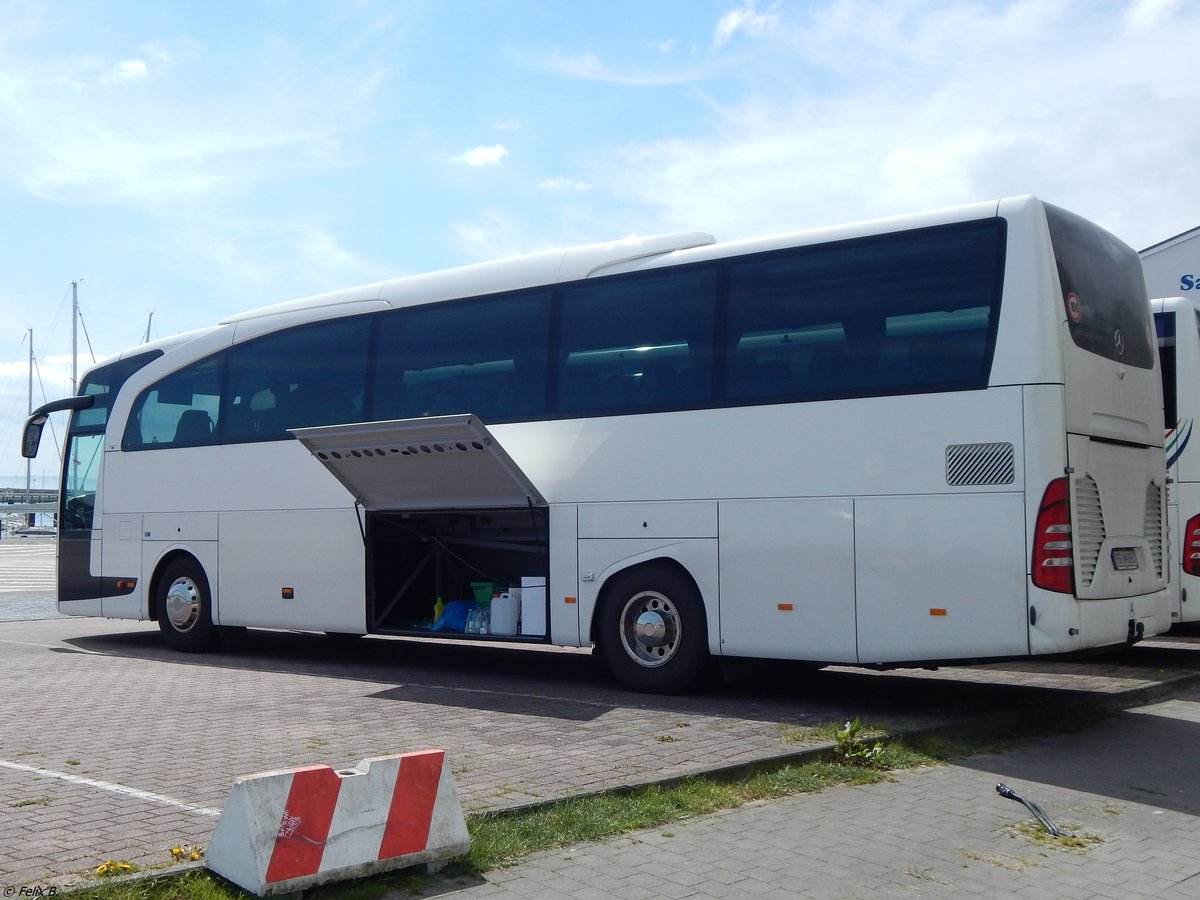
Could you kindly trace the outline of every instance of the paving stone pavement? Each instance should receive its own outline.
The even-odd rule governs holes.
[[[17,620],[54,618],[58,616],[55,601],[55,562],[56,542],[50,537],[14,537],[6,532],[0,540],[0,622]]]
[[[172,845],[206,845],[233,780],[242,774],[321,763],[340,767],[373,756],[432,747],[445,748],[466,810],[494,809],[784,758],[826,743],[814,727],[855,717],[898,731],[951,725],[1079,698],[1109,697],[1120,703],[1145,703],[1200,678],[1200,637],[1152,641],[1114,657],[1069,663],[1031,660],[977,667],[891,673],[836,668],[812,676],[793,666],[767,667],[749,679],[689,697],[647,697],[620,691],[585,651],[471,646],[373,638],[347,643],[285,632],[251,633],[244,646],[198,657],[167,651],[151,623],[60,618],[0,624],[0,886],[71,886],[107,859],[123,859],[152,871],[170,867]],[[929,775],[902,775],[897,785]],[[817,842],[821,829],[801,840]]]
[[[487,873],[483,882],[443,881],[430,894],[456,898],[547,898],[647,900],[651,898],[827,898],[1065,898],[1069,900],[1200,897],[1200,794],[1195,785],[1200,759],[1200,688],[1192,687],[1175,699],[1131,709],[1078,733],[1035,740],[1017,749],[972,757],[955,764],[898,773],[891,782],[862,787],[845,787],[747,806],[606,841],[539,853],[510,868]],[[1023,805],[996,794],[996,783],[1004,783],[1042,807],[1057,827],[1082,844],[1077,850],[1047,834]]]

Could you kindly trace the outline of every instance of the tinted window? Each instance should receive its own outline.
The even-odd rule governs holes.
[[[1153,314],[1156,331],[1159,357],[1163,383],[1164,418],[1167,428],[1174,428],[1178,422],[1177,398],[1176,349],[1176,317],[1174,313],[1165,312]]]
[[[486,423],[543,416],[546,408],[546,353],[550,315],[550,292],[542,291],[407,308],[379,315],[371,385],[371,419],[380,420],[467,413],[473,413]]]
[[[222,441],[239,441],[289,438],[288,429],[302,427],[363,421],[370,318],[359,316],[330,320],[273,334],[232,347],[228,352],[228,374],[222,411],[224,422]]]
[[[124,450],[133,450],[164,446],[195,446],[216,443],[218,422],[222,356],[214,356],[188,366],[167,376],[141,393],[135,403],[121,443]]]
[[[124,439],[125,449],[289,438],[288,428],[469,413],[486,423],[943,390],[986,388],[998,319],[1004,265],[1005,222],[991,219],[596,279],[550,288],[435,303],[302,326],[247,342],[167,377],[140,395]]]
[[[95,397],[93,405],[87,409],[78,411],[73,415],[70,428],[71,433],[97,430],[102,432],[106,426],[109,412],[121,387],[129,377],[162,354],[161,349],[143,353],[94,369],[85,376],[79,390],[80,395],[90,395]]]
[[[734,401],[804,399],[986,387],[1002,290],[1005,222],[992,219],[796,249],[734,263],[730,267],[723,396]]]
[[[662,273],[608,278],[571,287],[564,292],[555,383],[557,394],[556,409],[563,412],[622,411],[711,403],[713,327],[717,296],[717,270],[711,266],[698,269],[676,269]]]
[[[1148,301],[1140,260],[1135,251],[1108,233],[1074,214],[1047,204],[1045,209],[1063,294],[1063,302],[1071,335],[1076,345],[1090,352],[1142,368],[1153,368],[1154,349]]]

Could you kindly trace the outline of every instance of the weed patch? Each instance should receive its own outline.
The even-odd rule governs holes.
[[[1049,834],[1038,822],[1024,821],[1003,829],[1010,837],[1019,838],[1033,845],[1082,855],[1092,848],[1104,842],[1103,838],[1091,833],[1078,831],[1079,825],[1059,825],[1061,834],[1056,837]]]

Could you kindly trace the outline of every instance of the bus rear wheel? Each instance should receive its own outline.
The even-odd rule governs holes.
[[[209,586],[202,568],[193,558],[181,558],[169,563],[159,580],[156,599],[158,623],[166,643],[173,648],[187,652],[201,652],[211,648],[216,642],[219,633],[213,622]]]
[[[617,575],[605,589],[598,613],[597,646],[599,653],[614,677],[630,690],[650,693],[681,693],[698,688],[706,681],[710,666],[706,617],[698,590],[684,574],[664,566],[648,566]]]

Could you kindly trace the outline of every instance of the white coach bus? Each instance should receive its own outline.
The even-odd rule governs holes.
[[[1173,585],[1172,618],[1177,623],[1200,622],[1200,449],[1190,443],[1198,416],[1200,399],[1200,309],[1196,302],[1180,297],[1150,300],[1157,334],[1163,383],[1166,463],[1170,481],[1168,489],[1168,516]]]
[[[594,647],[619,680],[638,691],[686,691],[716,659],[745,657],[888,666],[1068,653],[1129,643],[1171,627],[1165,552],[1166,488],[1161,383],[1149,306],[1137,253],[1088,221],[1028,196],[913,216],[723,244],[704,234],[635,238],[382,282],[251,311],[206,330],[133,350],[88,372],[78,396],[35,411],[23,439],[30,456],[49,412],[71,409],[60,516],[59,611],[68,614],[157,620],[168,643],[186,651],[210,647],[225,627],[271,627],[343,634],[428,635]],[[481,583],[524,587],[516,635],[435,630]]]

